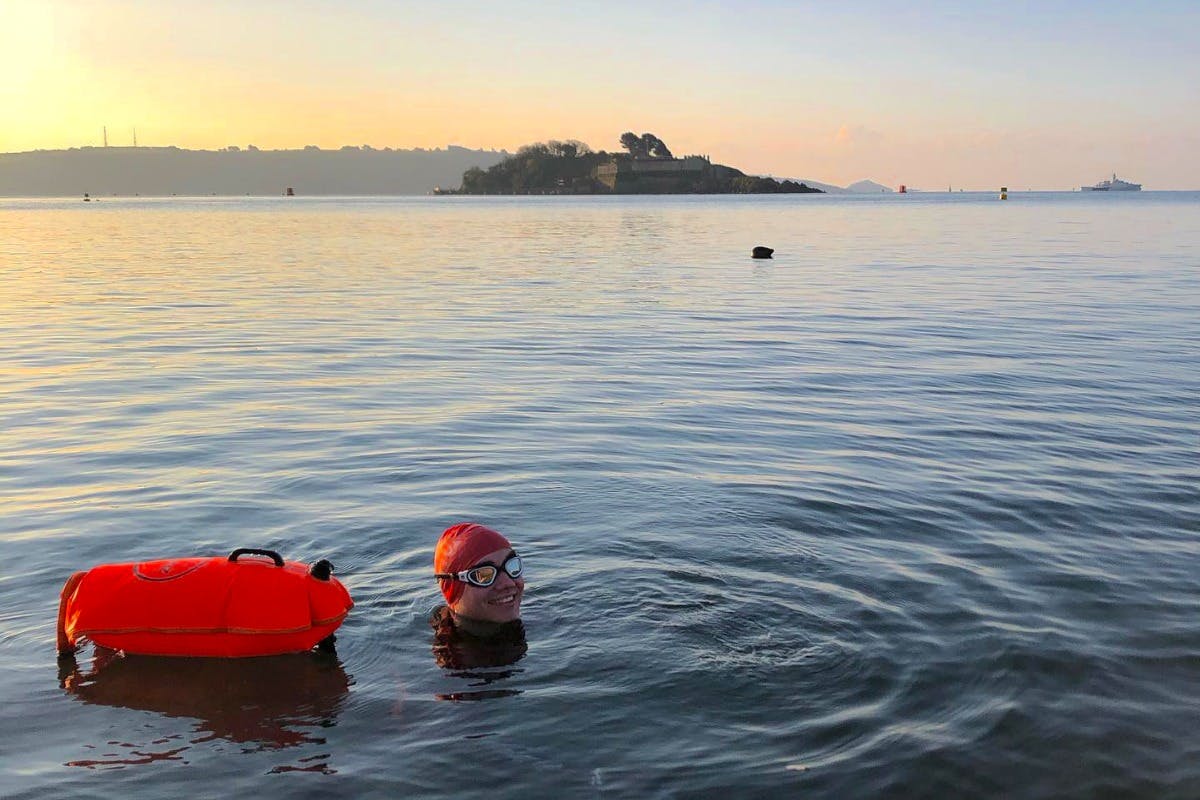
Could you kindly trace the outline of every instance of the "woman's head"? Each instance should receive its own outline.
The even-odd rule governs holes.
[[[478,523],[463,523],[445,529],[435,549],[434,568],[448,606],[458,616],[481,621],[499,623],[511,622],[520,618],[520,607],[524,586],[520,560],[506,538],[497,532]]]

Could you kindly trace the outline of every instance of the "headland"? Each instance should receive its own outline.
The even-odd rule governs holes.
[[[0,154],[0,196],[93,196],[283,195],[289,186],[300,196],[329,195],[426,195],[436,186],[454,185],[467,168],[497,164],[509,154],[504,151],[475,150],[451,145],[443,149],[377,149],[365,146],[325,150],[312,146],[296,150],[268,150],[234,147],[217,150],[191,150],[174,147],[90,147]]]

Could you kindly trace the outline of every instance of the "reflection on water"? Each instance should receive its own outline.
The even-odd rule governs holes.
[[[470,681],[470,687],[486,686],[509,679],[523,671],[519,669],[500,669],[514,664],[525,656],[527,649],[524,625],[520,620],[500,625],[490,625],[484,634],[468,632],[457,625],[447,606],[440,606],[431,613],[430,624],[434,632],[432,651],[438,666],[449,671],[453,677]],[[436,694],[437,700],[474,701],[519,695],[521,690],[498,688],[491,688]]]
[[[68,693],[86,703],[195,719],[194,735],[185,740],[181,735],[165,736],[148,743],[107,742],[129,752],[69,762],[67,766],[104,767],[136,765],[183,758],[181,754],[191,746],[220,739],[244,746],[243,753],[325,743],[323,730],[332,727],[348,695],[352,681],[334,652],[318,652],[241,659],[183,658],[125,655],[97,646],[89,670],[81,669],[74,657],[63,658],[59,665],[59,683]],[[327,763],[285,768],[328,771]]]

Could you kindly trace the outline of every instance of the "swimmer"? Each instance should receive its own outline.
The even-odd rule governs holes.
[[[479,623],[498,625],[519,621],[524,586],[522,561],[506,538],[497,532],[478,523],[462,523],[445,529],[436,547],[434,561],[435,574],[448,607],[456,622],[467,628]]]
[[[434,610],[430,622],[435,631],[435,654],[452,661],[492,662],[496,666],[518,660],[525,652],[524,630],[520,618],[520,607],[525,585],[521,558],[503,535],[478,523],[462,523],[444,530],[435,550],[434,571],[447,604]],[[497,653],[450,653],[465,646],[472,651],[485,642],[499,646]]]

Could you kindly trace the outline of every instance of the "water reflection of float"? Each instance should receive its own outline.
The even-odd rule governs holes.
[[[142,760],[117,762],[126,764],[178,758],[178,753],[192,745],[221,739],[258,750],[278,749],[325,742],[323,731],[336,724],[337,715],[346,702],[352,682],[334,651],[234,659],[214,658],[184,658],[126,655],[97,646],[90,669],[81,669],[73,657],[61,659],[59,675],[61,688],[85,703],[157,713],[170,717],[196,719],[195,735],[159,754],[140,753]],[[95,766],[99,763],[73,762],[78,766]]]

